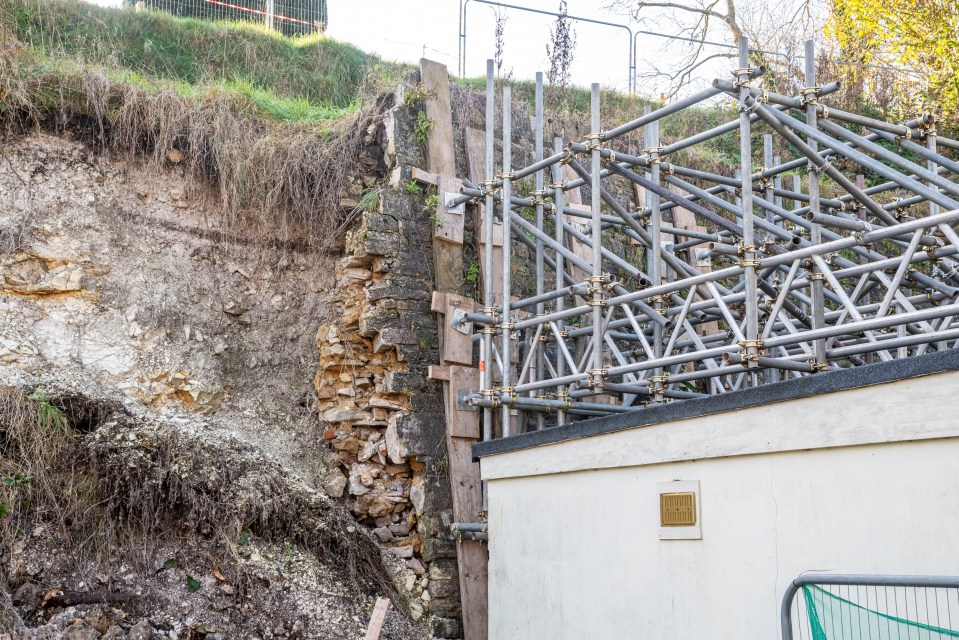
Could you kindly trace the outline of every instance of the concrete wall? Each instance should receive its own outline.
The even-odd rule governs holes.
[[[711,638],[777,638],[779,602],[787,582],[805,570],[824,570],[854,573],[959,574],[959,554],[954,553],[959,523],[959,394],[959,374],[952,372],[637,429],[484,457],[481,464],[489,487],[490,569],[490,638],[641,638],[677,640]],[[679,479],[700,481],[702,540],[659,540],[659,484]]]

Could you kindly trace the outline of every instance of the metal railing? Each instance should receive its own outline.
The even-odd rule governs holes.
[[[328,21],[327,8],[327,0],[142,0],[147,8],[168,12],[174,15],[214,20],[247,21],[259,23],[288,35],[302,35],[325,30]],[[128,4],[138,4],[137,0],[130,0]]]
[[[942,640],[959,637],[959,577],[936,576],[846,575],[822,573],[802,574],[790,583],[783,597],[780,616],[782,640],[806,639],[817,640]]]
[[[818,84],[812,42],[805,49],[805,87],[797,97],[767,92],[751,85],[765,70],[748,66],[748,43],[742,39],[732,81],[716,79],[710,88],[608,130],[601,127],[599,85],[593,85],[591,131],[580,143],[554,138],[550,155],[544,149],[543,74],[537,74],[534,162],[520,169],[512,166],[511,87],[503,87],[501,172],[494,175],[494,89],[492,60],[487,66],[486,180],[447,200],[451,207],[470,201],[485,206],[482,230],[483,309],[464,318],[478,327],[481,387],[468,401],[483,409],[484,440],[494,436],[494,414],[500,435],[510,436],[527,428],[513,421],[516,410],[537,415],[533,429],[566,422],[572,416],[604,415],[677,400],[701,398],[784,379],[953,348],[959,338],[959,236],[954,229],[959,221],[959,162],[946,155],[959,148],[959,142],[937,135],[934,116],[926,114],[904,123],[889,123],[827,106],[822,99],[839,89],[839,83]],[[717,96],[733,96],[740,106],[737,119],[670,144],[660,142],[660,121]],[[726,134],[739,135],[738,176],[721,175],[673,162],[678,152]],[[511,273],[522,245],[535,265],[535,284],[517,300]],[[611,192],[615,185],[640,188],[646,203],[632,210]],[[764,137],[762,166],[753,166],[753,124],[763,122],[774,132]],[[642,130],[644,152],[632,155],[613,145],[617,138]],[[493,276],[495,219],[509,231],[498,259],[502,275]],[[572,191],[588,187],[589,210],[567,205]],[[877,183],[869,187],[840,170],[840,165],[871,173]],[[799,155],[786,161],[774,156],[773,135]],[[620,249],[630,242],[641,248],[644,259],[626,259]],[[680,226],[668,217],[690,213],[698,224]],[[525,181],[525,196],[516,190]]]

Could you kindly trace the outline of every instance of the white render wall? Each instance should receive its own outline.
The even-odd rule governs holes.
[[[490,640],[637,638],[652,640],[777,639],[779,606],[786,583],[805,570],[858,573],[959,575],[959,373],[951,372],[842,392],[560,443],[482,458],[481,469],[489,482]],[[659,540],[659,483],[680,479],[701,482],[702,540]]]

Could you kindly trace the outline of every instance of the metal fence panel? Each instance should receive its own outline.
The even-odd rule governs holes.
[[[959,637],[959,577],[806,574],[793,581],[782,600],[782,640],[945,640]]]
[[[142,0],[146,7],[180,16],[214,20],[247,21],[261,23],[286,35],[303,35],[325,30],[328,19],[326,0]],[[135,0],[131,0],[130,4],[140,4]]]

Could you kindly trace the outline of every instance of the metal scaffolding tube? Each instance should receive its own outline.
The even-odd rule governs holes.
[[[710,90],[603,132],[598,86],[591,87],[591,123],[585,141],[566,144],[554,137],[550,157],[545,156],[546,119],[542,101],[542,81],[537,82],[533,124],[536,146],[530,165],[513,169],[508,144],[511,133],[509,89],[503,91],[503,173],[493,176],[491,150],[483,187],[464,182],[462,201],[484,200],[491,215],[484,222],[484,310],[466,316],[480,328],[481,388],[469,400],[484,409],[484,437],[490,437],[493,409],[502,409],[503,436],[566,422],[573,417],[605,415],[663,401],[696,398],[839,367],[867,364],[872,358],[893,359],[959,345],[959,329],[952,326],[959,311],[959,237],[953,227],[959,220],[959,185],[950,178],[959,164],[944,156],[930,116],[897,125],[826,109],[820,100],[839,84],[817,85],[812,44],[807,44],[806,86],[798,98],[765,92],[748,84],[760,74],[749,66],[747,42],[742,41],[734,83],[718,79]],[[658,129],[660,120],[721,92],[734,94],[741,108],[737,120],[661,148]],[[735,178],[665,162],[666,153],[737,130],[741,159]],[[844,176],[830,158],[844,157],[887,178],[888,182],[868,188]],[[492,218],[504,220],[502,283],[492,282]],[[768,122],[774,133],[763,137],[762,167],[753,167],[752,121]],[[645,150],[624,154],[616,138],[643,127]],[[536,263],[528,281],[511,283],[511,266],[523,254]],[[665,222],[663,213],[682,207],[708,228]],[[844,193],[823,199],[819,192],[819,173],[827,174]],[[567,205],[570,190],[587,187],[588,212]],[[800,156],[783,161],[773,152],[776,134]],[[628,207],[614,183],[623,180],[635,190],[636,210]],[[532,177],[531,196],[514,196],[515,180]],[[810,166],[806,187],[797,172],[785,189],[782,174]],[[866,127],[869,136],[846,131],[826,118]],[[921,160],[921,164],[883,146],[889,141]],[[621,249],[634,241],[644,262]],[[894,201],[875,201],[872,196],[897,191]],[[565,182],[562,169],[568,164],[577,175]],[[492,83],[486,119],[493,121]],[[512,245],[529,247],[530,253],[514,254]],[[788,111],[804,111],[805,121],[794,119]],[[487,124],[488,147],[492,148],[492,124]],[[514,369],[514,351],[519,351],[519,375]],[[491,343],[496,333],[503,339],[496,350]],[[493,295],[501,284],[502,301]]]
[[[504,240],[502,250],[502,301],[501,346],[500,351],[502,358],[501,377],[503,389],[512,391],[511,383],[513,322],[510,303],[512,295],[511,286],[511,244],[508,240],[508,236],[504,231]],[[502,153],[502,219],[504,227],[511,218],[511,208],[509,204],[511,195],[511,176],[512,162],[511,153],[512,141],[511,118],[511,87],[507,84],[503,88],[502,135],[503,144]],[[504,438],[512,435],[512,410],[508,404],[503,404],[501,412],[501,427]]]
[[[495,205],[491,186],[494,180],[495,100],[494,71],[494,60],[487,60],[486,90],[485,164],[486,186],[484,216],[484,265],[492,266],[494,258],[493,244],[494,232],[494,209]],[[492,389],[492,380],[493,368],[492,364],[493,330],[484,330],[482,335],[480,363],[480,379],[481,389]],[[483,274],[484,296],[484,305],[487,310],[492,309],[495,304],[494,284],[491,269],[487,267]],[[483,408],[483,440],[493,439],[493,412],[491,408]]]

